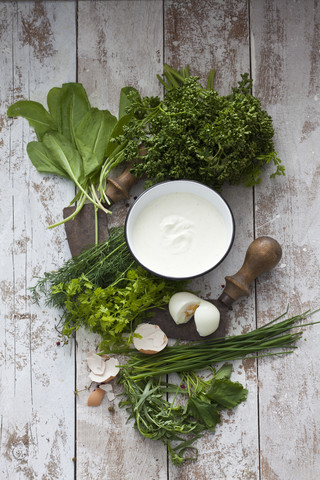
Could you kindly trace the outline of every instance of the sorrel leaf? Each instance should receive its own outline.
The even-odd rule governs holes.
[[[102,111],[95,108],[91,108],[82,119],[75,133],[75,139],[77,147],[82,157],[85,176],[89,176],[99,170],[104,160],[105,148],[114,126],[117,122],[117,119],[108,111]]]
[[[20,116],[28,120],[31,127],[33,127],[38,138],[40,141],[42,139],[45,133],[51,130],[57,130],[57,126],[54,119],[40,103],[32,101],[26,100],[20,100],[9,107],[7,112],[8,116],[13,117]]]

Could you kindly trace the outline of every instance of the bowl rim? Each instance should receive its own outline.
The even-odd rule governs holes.
[[[236,226],[233,213],[227,201],[223,198],[221,194],[212,188],[202,183],[195,180],[185,179],[179,179],[175,180],[167,180],[154,184],[139,194],[129,208],[126,215],[124,226],[124,234],[126,243],[129,250],[135,261],[143,268],[154,275],[158,277],[176,281],[181,281],[200,277],[210,272],[218,267],[229,253],[234,242]],[[130,215],[133,209],[139,200],[143,196],[152,189],[171,182],[178,183],[193,183],[212,191],[220,198],[227,208],[229,212],[231,220],[232,233],[228,247],[224,255],[215,265],[200,273],[189,276],[176,276],[166,275],[156,272],[142,263],[137,257],[130,246],[130,242],[128,238],[127,229]]]

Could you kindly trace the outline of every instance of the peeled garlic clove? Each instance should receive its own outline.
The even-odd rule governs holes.
[[[136,349],[143,353],[148,354],[152,354],[157,353],[165,348],[168,342],[168,338],[160,328],[159,326],[151,324],[145,323],[141,323],[137,328],[134,333],[142,337],[133,336],[133,343]]]
[[[176,292],[170,299],[168,307],[169,308],[169,312],[176,324],[180,324],[187,323],[192,317],[199,306],[202,299],[191,293],[187,292]]]
[[[87,358],[87,363],[90,370],[95,374],[99,375],[103,374],[105,367],[105,362],[103,358],[92,351],[88,353]]]
[[[96,388],[96,389],[92,391],[88,398],[88,403],[87,401],[88,406],[91,406],[96,407],[100,405],[103,397],[104,397],[105,393],[105,391],[99,388]]]
[[[220,320],[220,313],[216,306],[209,302],[205,300],[201,300],[199,307],[195,310],[194,319],[197,331],[200,336],[206,336],[211,334],[215,332],[219,326]]]

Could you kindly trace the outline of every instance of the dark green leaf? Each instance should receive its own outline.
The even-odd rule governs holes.
[[[238,382],[233,382],[227,379],[217,379],[213,381],[213,382],[209,390],[206,395],[219,406],[226,408],[231,408],[236,406],[245,400],[247,396],[248,391]]]
[[[131,95],[135,94],[136,97],[140,98],[139,92],[133,87],[128,86],[123,88],[122,87],[120,94],[119,108],[118,119],[120,120],[121,118],[127,114],[127,113],[126,109],[129,107],[132,102],[132,99],[127,95],[131,94]]]
[[[45,133],[51,130],[57,130],[57,126],[54,119],[40,103],[32,101],[26,100],[20,100],[9,107],[7,113],[10,117],[20,116],[28,120],[30,125],[35,129],[35,132],[39,140],[43,140],[42,139]]]
[[[75,144],[74,138],[76,129],[84,116],[90,110],[90,104],[84,87],[79,83],[66,83],[60,88],[54,87],[48,94],[47,101],[49,110],[54,118],[59,128],[59,132],[63,134],[68,140]]]
[[[48,155],[54,165],[57,166],[68,175],[70,179],[78,181],[81,185],[84,179],[84,175],[82,161],[79,153],[73,146],[64,136],[57,132],[52,133],[48,133],[44,136],[43,143],[48,152]]]
[[[232,372],[232,365],[230,364],[225,364],[215,373],[214,378],[215,379],[223,379],[225,378],[229,380]]]
[[[131,120],[133,116],[133,114],[128,114],[123,116],[122,116],[120,120],[116,123],[111,133],[110,138],[106,148],[105,155],[108,158],[117,147],[119,145],[115,142],[109,141],[111,140],[116,138],[124,133],[124,126],[128,125]]]
[[[200,421],[200,422],[205,424],[209,429],[213,430],[216,424],[221,422],[221,418],[220,420],[220,415],[217,409],[211,402],[202,400],[198,397],[194,396],[190,396],[187,405],[187,410],[189,414]]]
[[[57,129],[61,134],[62,130],[62,126],[61,121],[62,123],[61,114],[61,98],[62,88],[57,87],[53,87],[48,93],[47,98],[47,103],[49,111],[53,118],[57,126]]]
[[[32,163],[38,171],[37,172],[57,175],[66,178],[70,178],[68,174],[62,169],[59,164],[55,163],[50,153],[43,143],[34,141],[27,144],[27,152]]]
[[[83,159],[84,173],[87,177],[91,175],[100,168],[103,162],[105,154],[106,146],[114,126],[117,122],[117,118],[108,111],[102,111],[95,108],[91,108],[82,119],[75,133],[75,138],[78,149]]]

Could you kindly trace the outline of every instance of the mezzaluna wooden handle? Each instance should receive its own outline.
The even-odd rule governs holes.
[[[129,163],[120,176],[114,179],[109,177],[108,182],[105,193],[109,199],[112,203],[116,203],[118,201],[131,198],[129,192],[133,185],[137,183],[139,179],[133,175],[130,171],[132,167],[132,163]],[[139,149],[139,158],[147,153],[147,149],[142,145],[140,145],[138,151]],[[136,159],[134,163],[138,162],[140,159]]]
[[[112,203],[116,203],[118,201],[130,198],[129,192],[133,185],[137,183],[138,179],[130,173],[131,165],[128,165],[119,177],[115,178],[108,178],[108,182],[106,190],[106,194],[109,199]]]
[[[261,274],[269,271],[275,267],[281,259],[282,251],[280,244],[273,238],[266,236],[262,236],[253,241],[248,247],[243,265],[237,273],[231,276],[225,277],[226,283],[225,289],[219,299],[223,303],[228,306],[243,296],[249,296],[249,291],[251,283]]]

